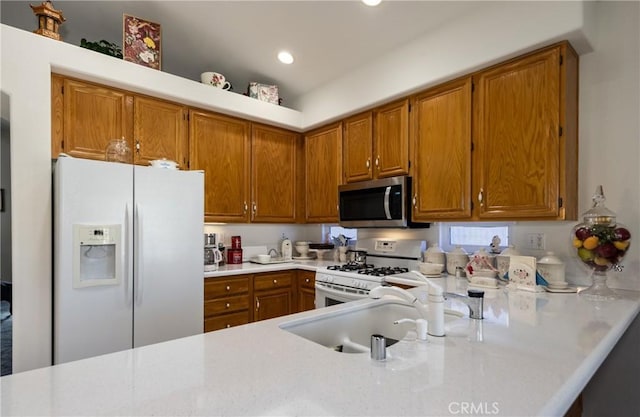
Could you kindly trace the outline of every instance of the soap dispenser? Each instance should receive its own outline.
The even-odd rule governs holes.
[[[283,235],[282,241],[281,244],[281,255],[283,259],[284,260],[288,261],[292,260],[292,244],[291,240],[287,238]]]

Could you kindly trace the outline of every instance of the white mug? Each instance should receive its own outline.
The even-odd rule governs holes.
[[[215,72],[203,72],[201,75],[201,82],[205,84],[211,85],[215,87],[220,88],[224,90],[228,90],[231,88],[231,84],[226,80],[225,76],[219,73]]]

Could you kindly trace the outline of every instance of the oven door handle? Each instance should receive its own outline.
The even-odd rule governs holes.
[[[390,198],[391,186],[387,186],[385,191],[384,200],[384,207],[385,213],[387,220],[391,220],[390,205]]]
[[[315,286],[316,290],[320,290],[330,295],[338,296],[343,297],[348,296],[346,297],[351,297],[355,299],[363,299],[368,298],[368,295],[350,293],[350,292],[341,291],[332,289],[322,285],[323,284],[316,283]]]

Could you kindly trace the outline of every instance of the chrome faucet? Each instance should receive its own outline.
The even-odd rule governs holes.
[[[456,299],[464,303],[468,306],[469,310],[469,317],[473,319],[483,319],[483,307],[484,291],[480,290],[473,289],[469,289],[467,296],[463,295],[454,293],[443,293],[444,297],[447,298]]]
[[[275,256],[276,258],[280,257],[280,255],[276,249],[275,248],[271,248],[268,253],[269,255],[273,257],[272,252],[275,252]]]

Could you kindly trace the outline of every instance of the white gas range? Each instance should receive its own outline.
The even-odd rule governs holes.
[[[367,252],[366,264],[347,263],[318,269],[315,278],[316,282],[315,286],[316,290],[315,307],[319,308],[360,299],[367,298],[370,290],[384,284],[384,277],[392,275],[398,277],[406,276],[408,279],[412,279],[409,271],[418,269],[418,264],[422,259],[422,254],[426,247],[427,242],[423,240],[364,239],[357,241],[355,250]]]

